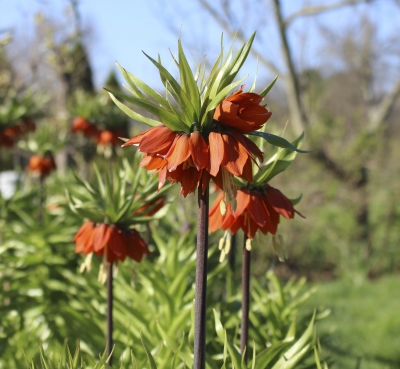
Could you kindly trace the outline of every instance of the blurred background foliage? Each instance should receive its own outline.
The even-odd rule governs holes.
[[[289,249],[289,260],[279,264],[270,244],[253,243],[253,301],[253,327],[264,326],[266,335],[255,329],[250,334],[259,350],[267,342],[283,338],[296,314],[300,332],[308,325],[314,304],[332,308],[333,315],[322,321],[323,357],[334,358],[339,368],[396,368],[400,362],[395,334],[400,328],[400,323],[394,314],[398,306],[390,298],[399,289],[400,251],[398,245],[400,222],[400,189],[397,178],[400,168],[399,132],[398,118],[400,110],[400,68],[399,31],[383,35],[380,26],[369,14],[379,2],[350,1],[338,2],[354,11],[353,22],[340,30],[324,25],[324,14],[336,10],[335,2],[321,1],[305,2],[303,12],[287,15],[284,1],[257,2],[245,12],[241,2],[196,0],[198,19],[209,18],[223,26],[227,35],[243,40],[254,31],[247,19],[258,28],[253,57],[258,56],[259,69],[266,68],[272,76],[279,75],[278,81],[268,97],[268,107],[274,113],[266,130],[281,135],[286,120],[290,120],[284,136],[290,140],[305,130],[303,147],[315,149],[313,153],[298,157],[287,172],[274,179],[272,183],[292,199],[303,193],[303,198],[297,209],[307,217],[280,224],[280,230]],[[74,117],[83,116],[101,132],[121,128],[127,136],[142,131],[141,124],[130,121],[110,104],[104,91],[95,88],[87,40],[79,18],[79,1],[70,1],[69,17],[64,24],[42,14],[37,14],[34,35],[28,48],[36,50],[23,58],[15,58],[16,42],[12,34],[0,33],[0,166],[1,184],[5,183],[7,174],[17,179],[15,193],[10,198],[3,190],[0,212],[1,323],[0,330],[0,368],[21,367],[25,356],[37,358],[40,339],[47,353],[62,352],[65,338],[73,349],[79,338],[83,355],[88,362],[104,349],[104,289],[97,281],[98,261],[94,261],[92,274],[80,275],[77,271],[83,259],[74,253],[73,237],[81,223],[67,208],[64,188],[74,183],[72,171],[92,181],[94,163],[108,171],[107,160],[117,163],[123,157],[133,160],[133,153],[97,136],[90,137],[71,130]],[[116,281],[116,354],[128,360],[128,348],[138,344],[141,326],[144,342],[156,356],[172,360],[173,354],[162,345],[162,329],[179,342],[184,331],[190,341],[190,322],[193,276],[193,250],[195,242],[195,214],[192,205],[177,197],[166,219],[152,224],[151,247],[154,255],[140,264],[121,264]],[[237,339],[239,304],[236,289],[240,283],[240,253],[237,249],[233,270],[211,258],[210,299],[233,340]],[[284,285],[305,276],[312,287],[319,285],[319,291],[298,311],[299,289],[295,283],[283,288],[288,297],[284,306],[292,309],[284,313],[274,305],[276,296],[259,287],[279,283],[268,273],[271,269]],[[307,28],[307,22],[319,28],[321,48],[318,64],[305,61],[301,46],[296,46],[295,31]],[[30,156],[47,151],[54,155],[58,170],[43,181],[26,171]],[[35,122],[36,131],[22,131],[10,141],[3,138],[26,117]],[[276,53],[269,55],[264,52],[271,24],[275,27]],[[209,348],[219,362],[223,343],[215,339]],[[374,312],[382,311],[384,304],[385,318],[359,313],[366,305]],[[115,87],[118,77],[112,71],[104,84]],[[141,345],[135,354],[140,362],[146,361]],[[198,46],[193,40],[193,49],[206,47],[209,40],[205,37]],[[167,7],[161,19],[172,28]],[[209,335],[216,337],[214,322],[209,321]],[[211,236],[212,254],[220,235]],[[270,76],[260,76],[258,84],[271,80]],[[176,232],[183,236],[176,239],[170,235]],[[257,315],[264,310],[265,322]],[[266,154],[273,154],[273,149],[265,148]],[[266,13],[272,22],[263,22]],[[355,3],[366,3],[363,9]],[[173,11],[186,11],[176,6]],[[195,29],[191,38],[197,40]],[[381,336],[379,345],[374,339]]]

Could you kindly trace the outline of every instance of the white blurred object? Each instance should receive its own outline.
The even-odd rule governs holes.
[[[15,171],[9,170],[11,171],[6,171],[0,172],[0,192],[3,198],[7,199],[11,197],[15,192],[16,188],[16,182],[17,182],[19,178],[19,174]]]

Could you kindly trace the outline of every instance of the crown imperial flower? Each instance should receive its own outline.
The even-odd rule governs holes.
[[[244,188],[238,189],[236,211],[232,210],[231,206],[227,203],[226,210],[226,214],[222,215],[220,211],[220,203],[223,199],[224,194],[220,193],[217,197],[214,203],[210,208],[210,215],[209,219],[210,233],[222,228],[224,230],[230,230],[233,235],[241,228],[249,239],[253,239],[258,229],[264,234],[270,233],[275,235],[280,221],[280,215],[287,219],[293,219],[296,213],[303,217],[293,206],[290,200],[277,189],[267,184],[264,186],[251,189]]]
[[[271,117],[272,113],[268,111],[265,107],[260,105],[263,98],[262,96],[255,93],[244,93],[243,90],[244,86],[241,86],[241,88],[230,96],[223,100],[216,108],[213,118],[225,127],[231,127],[243,133],[248,133],[260,129],[268,120]]]

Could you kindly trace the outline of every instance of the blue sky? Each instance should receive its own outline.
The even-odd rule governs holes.
[[[164,63],[171,60],[168,49],[175,51],[178,34],[174,34],[166,25],[165,17],[169,17],[170,24],[177,30],[182,29],[182,38],[185,45],[185,38],[190,38],[191,46],[198,39],[199,49],[203,52],[204,45],[200,39],[213,39],[214,51],[218,48],[222,29],[218,26],[208,17],[199,17],[193,1],[119,0],[81,0],[79,6],[82,17],[83,25],[88,25],[94,30],[89,47],[91,60],[94,67],[96,85],[100,86],[108,73],[117,61],[125,68],[150,84],[157,84],[158,77],[150,63],[141,52],[142,50],[154,57],[160,53]],[[0,0],[0,30],[9,28],[21,32],[28,32],[33,23],[34,14],[40,10],[57,17],[61,17],[68,1],[64,0]],[[400,22],[399,12],[393,13],[395,7],[392,0],[381,0],[379,5],[374,7],[373,15],[380,25],[381,33],[389,32],[395,27],[399,28]],[[309,38],[312,45],[306,51],[306,60],[314,60],[316,64],[320,55],[318,48],[319,37],[313,30],[313,23],[308,19],[293,24],[293,32],[310,28]],[[322,22],[336,27],[340,31],[351,19],[354,14],[349,10],[339,12],[333,12],[321,18]],[[291,12],[302,2],[292,0],[284,2],[286,10]],[[180,4],[179,11],[174,12],[172,8],[161,9],[159,4]],[[280,58],[272,36],[267,52],[277,53],[276,57]],[[310,2],[330,3],[334,0],[314,0]],[[204,54],[194,56],[199,58]]]

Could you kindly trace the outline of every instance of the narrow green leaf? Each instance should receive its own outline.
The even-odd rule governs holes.
[[[248,41],[244,44],[230,64],[229,68],[226,69],[221,83],[222,88],[226,86],[231,83],[235,78],[237,74],[246,60],[251,48],[256,32],[254,32]]]
[[[158,117],[163,124],[169,128],[174,131],[183,131],[188,133],[189,129],[185,122],[181,121],[176,115],[159,106],[152,103],[148,101],[141,100],[132,96],[129,96],[116,91],[106,90],[111,93],[111,96],[116,105],[133,119],[135,119],[143,123],[153,126],[159,125],[159,122],[148,118],[145,118],[137,113],[134,112],[127,107],[123,104],[118,101],[115,97],[120,97],[129,102],[137,106],[142,108],[152,114]]]
[[[255,363],[254,369],[263,369],[267,368],[269,363],[278,358],[283,351],[290,344],[288,343],[281,342],[272,345],[269,347],[263,350],[259,353],[256,356],[256,365]]]
[[[200,117],[200,108],[201,104],[200,99],[199,90],[192,72],[183,50],[182,45],[180,40],[178,40],[178,49],[179,63],[179,67],[181,82],[183,84],[185,92],[187,93],[192,105],[193,105],[197,118],[193,121],[198,121]]]
[[[177,352],[177,351],[179,347],[177,343],[170,337],[167,334],[161,326],[158,320],[156,322],[158,332],[159,332],[163,340],[165,346],[172,350],[172,351]]]
[[[285,149],[279,148],[276,154],[271,157],[261,168],[261,169],[254,177],[253,182],[254,186],[258,186],[262,184],[267,183],[278,174],[286,170],[288,166],[292,163],[298,153],[290,149]],[[300,147],[304,136],[302,133],[297,139],[292,142],[292,145],[297,148]]]
[[[155,101],[165,108],[169,110],[169,105],[168,101],[141,80],[123,68],[117,63],[117,65],[124,77],[126,81],[127,81],[134,91],[139,91],[140,94],[142,92],[138,89],[140,89],[148,96]],[[143,93],[141,96],[144,97]]]
[[[196,113],[195,109],[186,93],[179,84],[167,70],[158,62],[145,53],[144,53],[147,58],[158,68],[160,72],[165,78],[176,94],[178,98],[177,104],[180,106],[187,119],[186,123],[188,127],[195,121],[196,117]]]
[[[283,148],[289,149],[293,151],[295,151],[299,153],[309,153],[313,151],[314,150],[302,150],[298,149],[285,139],[281,137],[271,134],[263,132],[258,131],[254,131],[247,134],[261,137],[266,140],[266,141],[272,145]]]
[[[153,357],[148,349],[145,344],[143,340],[142,332],[140,332],[140,336],[143,348],[144,348],[148,360],[149,366],[150,364],[150,369],[157,369],[157,367]]]
[[[132,349],[131,351],[131,357],[132,369],[139,369],[138,363],[135,356],[134,355]]]
[[[265,97],[272,88],[277,80],[278,78],[278,76],[276,76],[272,82],[258,95],[262,95],[260,96]]]
[[[306,346],[307,342],[312,338],[314,329],[315,313],[315,311],[310,322],[307,328],[304,332],[302,336],[293,344],[287,352],[285,352],[285,356],[286,358],[290,358],[296,354],[302,349]]]
[[[229,339],[226,339],[227,344],[227,348],[228,350],[234,367],[238,369],[241,368],[241,356],[233,344]],[[226,332],[222,325],[220,320],[215,309],[213,309],[214,314],[215,326],[216,332],[221,341],[225,342]]]

